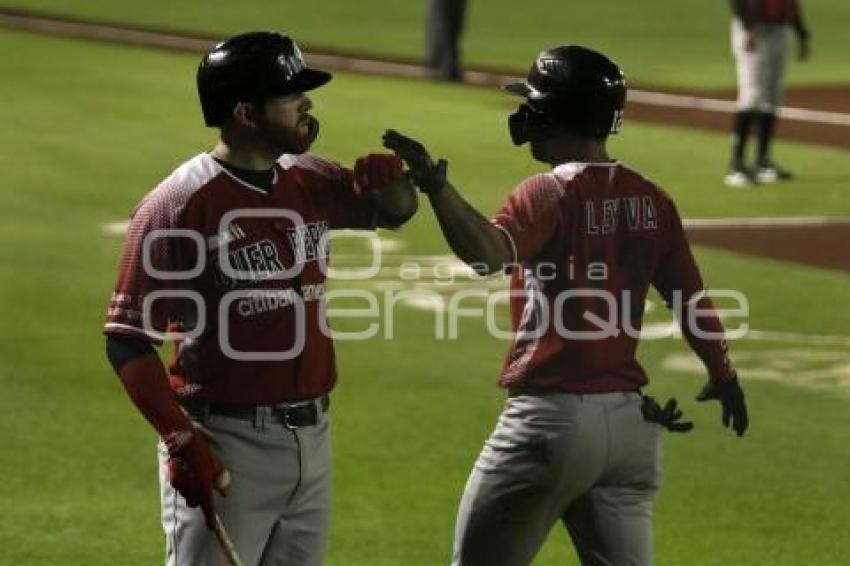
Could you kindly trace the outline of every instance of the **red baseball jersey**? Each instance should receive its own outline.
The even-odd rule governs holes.
[[[771,23],[790,23],[794,21],[797,16],[797,0],[755,0],[754,13],[756,21]]]
[[[333,343],[326,330],[324,303],[325,266],[329,258],[328,231],[337,228],[373,229],[377,213],[370,199],[356,196],[351,170],[312,155],[284,155],[275,166],[272,187],[268,192],[241,181],[207,154],[201,154],[183,164],[143,199],[133,214],[104,331],[137,336],[161,343],[166,331],[188,332],[186,339],[177,336],[169,367],[171,386],[181,396],[236,403],[269,403],[313,398],[331,391],[336,379]]]
[[[491,221],[509,236],[517,265],[512,271],[511,312],[516,338],[509,352],[499,381],[503,387],[576,392],[634,391],[648,382],[646,373],[635,357],[648,287],[653,284],[669,302],[677,291],[704,310],[713,308],[703,292],[703,282],[692,255],[674,202],[657,186],[621,163],[601,164],[566,163],[549,173],[532,176],[518,186]],[[689,342],[706,364],[714,380],[728,379],[733,373],[723,340],[700,340],[683,328]],[[700,330],[723,332],[717,316],[700,319]]]

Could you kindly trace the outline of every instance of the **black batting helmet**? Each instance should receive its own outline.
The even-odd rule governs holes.
[[[309,91],[325,84],[331,79],[331,74],[323,71],[307,68],[300,50],[292,38],[281,33],[260,31],[240,34],[218,44],[204,56],[197,70],[197,86],[206,126],[222,125],[230,116],[236,103],[259,100],[270,97]]]
[[[541,52],[530,69],[527,80],[504,86],[505,91],[526,97],[527,101],[510,117],[509,124],[513,142],[518,146],[535,138],[545,137],[558,128],[565,129],[596,139],[603,139],[612,133],[616,133],[621,126],[627,90],[625,77],[617,65],[601,53],[576,45],[568,45],[545,50]]]

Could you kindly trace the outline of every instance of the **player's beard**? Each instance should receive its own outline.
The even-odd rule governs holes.
[[[270,146],[277,155],[288,154],[299,154],[307,152],[319,135],[319,120],[306,113],[299,121],[296,127],[272,125],[268,123],[264,123],[258,132],[260,138],[266,145]]]

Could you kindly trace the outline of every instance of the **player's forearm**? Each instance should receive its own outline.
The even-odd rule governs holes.
[[[379,211],[379,226],[387,228],[396,228],[405,223],[414,216],[418,209],[418,202],[417,191],[409,182],[405,181],[385,186],[376,190],[370,195]]]
[[[442,189],[429,195],[432,206],[446,240],[450,247],[459,258],[471,266],[480,274],[489,274],[500,270],[513,260],[507,243],[503,234],[495,227],[479,212],[467,202],[463,198],[451,184],[447,183]]]
[[[792,25],[798,38],[802,40],[806,40],[809,38],[810,34],[804,20],[803,14],[799,5],[797,4],[793,21],[792,20]]]
[[[180,407],[173,392],[170,387],[165,369],[155,351],[151,348],[150,352],[145,354],[124,356],[115,353],[128,350],[120,344],[122,338],[108,337],[107,348],[110,360],[116,368],[116,372],[129,396],[140,412],[157,431],[162,438],[167,438],[174,433],[183,430],[191,430],[191,423]]]
[[[727,381],[735,376],[735,370],[728,355],[728,351],[724,327],[714,309],[712,301],[705,295],[694,301],[688,301],[682,305],[680,323],[683,334],[692,350],[696,353],[706,367],[712,381],[717,382]]]

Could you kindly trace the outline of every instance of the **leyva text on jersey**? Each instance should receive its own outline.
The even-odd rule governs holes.
[[[658,216],[652,198],[648,196],[636,196],[632,197],[620,197],[595,201],[584,201],[587,224],[587,235],[605,235],[615,233],[625,223],[629,231],[658,230]]]

